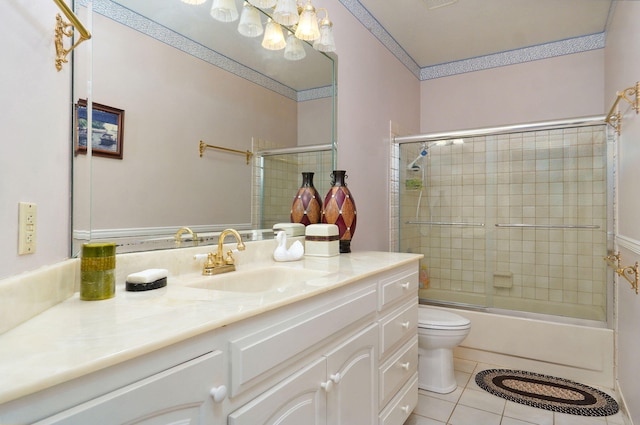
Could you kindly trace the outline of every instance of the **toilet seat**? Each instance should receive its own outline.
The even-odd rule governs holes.
[[[430,308],[419,308],[418,328],[427,329],[455,330],[462,329],[469,329],[471,325],[471,321],[470,320],[456,314],[442,310]]]

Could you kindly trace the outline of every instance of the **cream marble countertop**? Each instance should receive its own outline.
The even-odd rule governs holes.
[[[118,279],[115,298],[101,301],[80,301],[77,291],[72,297],[8,331],[0,336],[0,404],[10,401],[145,354],[243,319],[302,300],[351,283],[359,279],[420,259],[422,255],[384,252],[353,252],[329,258],[305,257],[301,261],[283,263],[267,262],[239,265],[237,273],[267,266],[323,271],[322,277],[314,277],[312,284],[298,284],[264,292],[238,293],[187,287],[182,283],[199,274],[169,276],[167,287],[144,292],[126,292],[123,279]]]

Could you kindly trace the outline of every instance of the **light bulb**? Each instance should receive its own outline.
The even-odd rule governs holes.
[[[269,50],[278,50],[283,49],[286,45],[286,41],[285,41],[281,26],[276,22],[269,19],[266,26],[262,43],[262,47]]]
[[[320,37],[314,42],[313,47],[317,50],[323,52],[334,52],[336,48],[333,34],[332,29],[332,24],[328,18],[324,18],[320,23],[319,29]]]
[[[213,18],[219,21],[224,22],[231,22],[237,20],[239,16],[237,8],[234,0],[213,0],[213,2],[210,13]]]
[[[288,26],[292,26],[297,23],[299,18],[296,0],[278,0],[272,17],[274,21],[282,25]]]
[[[264,9],[275,7],[277,0],[249,0],[250,3],[257,7]]]
[[[254,7],[245,1],[244,3],[242,12],[238,26],[238,32],[242,35],[248,37],[256,37],[260,35],[264,32],[260,16],[260,12]]]
[[[284,53],[284,57],[288,60],[295,61],[303,59],[306,55],[304,48],[301,41],[292,34],[288,34],[286,42],[287,44]]]
[[[298,39],[303,40],[312,41],[319,38],[320,34],[316,12],[310,1],[304,6],[304,7],[301,13],[295,35]]]

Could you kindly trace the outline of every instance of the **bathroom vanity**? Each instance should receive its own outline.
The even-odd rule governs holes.
[[[299,424],[402,425],[417,403],[417,383],[418,255],[374,252],[356,252],[331,258],[306,258],[300,262],[247,264],[238,263],[238,271],[208,278],[191,273],[169,276],[168,287],[143,293],[127,293],[118,285],[116,298],[98,302],[82,302],[76,295],[0,336],[0,369],[0,423],[87,424],[98,418],[106,423],[259,425],[263,424]],[[264,287],[251,281],[264,276]],[[237,285],[221,286],[223,278]]]

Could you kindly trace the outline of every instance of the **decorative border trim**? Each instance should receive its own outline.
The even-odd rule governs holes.
[[[109,0],[92,0],[93,11],[126,26],[197,58],[279,94],[296,101],[316,99],[333,96],[333,87],[329,86],[312,89],[299,92],[250,68],[169,29],[126,8]],[[78,5],[86,7],[90,0],[77,0]]]
[[[514,50],[421,68],[361,3],[357,0],[339,0],[341,4],[347,8],[383,45],[421,81],[450,76],[470,72],[516,64],[603,48],[605,47],[605,32],[548,43],[542,44],[521,49]]]
[[[339,0],[342,5],[366,28],[402,63],[418,78],[420,78],[420,67],[375,18],[358,0]]]
[[[454,62],[426,67],[421,69],[419,79],[422,81],[470,72],[500,67],[556,57],[593,50],[605,48],[605,33],[600,33],[538,45],[520,49],[493,54]]]

